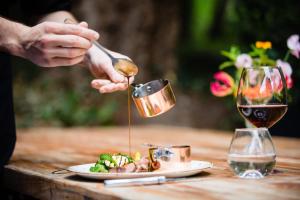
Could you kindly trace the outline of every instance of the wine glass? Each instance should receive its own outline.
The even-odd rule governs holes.
[[[276,155],[271,136],[269,133],[268,129],[281,119],[287,111],[287,92],[286,81],[280,68],[264,66],[265,67],[258,67],[244,68],[242,72],[237,93],[237,107],[241,115],[256,128],[248,129],[237,129],[231,143],[228,158],[229,165],[235,174],[242,178],[262,178],[270,173],[275,165],[276,161]]]
[[[243,69],[240,80],[237,95],[237,107],[241,115],[253,125],[256,127],[264,127],[269,128],[277,122],[283,117],[287,110],[287,91],[286,82],[283,74],[281,68],[275,67],[266,67],[245,68]]]

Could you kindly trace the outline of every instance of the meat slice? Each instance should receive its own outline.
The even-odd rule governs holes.
[[[150,162],[148,158],[147,157],[143,157],[142,159],[141,157],[141,160],[135,162],[136,166],[136,172],[148,172],[149,170],[149,164]]]
[[[130,163],[124,166],[125,170],[126,173],[135,172],[136,168],[136,167],[135,163]]]
[[[151,163],[147,156],[140,159],[140,160],[133,163],[130,163],[125,165],[121,167],[117,167],[109,169],[109,172],[112,173],[124,173],[141,172],[146,172],[156,170],[160,168],[160,163],[157,161]]]

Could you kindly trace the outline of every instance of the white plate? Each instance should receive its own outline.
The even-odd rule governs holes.
[[[79,165],[69,167],[68,170],[80,176],[87,178],[97,179],[101,180],[106,179],[112,179],[133,178],[149,177],[154,176],[165,176],[170,178],[183,177],[189,176],[197,174],[201,172],[205,169],[211,168],[213,165],[212,163],[204,161],[198,161],[194,160],[189,163],[186,164],[186,165],[179,168],[170,167],[169,169],[159,170],[152,172],[145,172],[123,173],[104,173],[90,172],[89,170],[91,166],[94,166],[94,163]]]

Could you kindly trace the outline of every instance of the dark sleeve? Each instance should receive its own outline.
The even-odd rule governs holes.
[[[57,11],[70,11],[71,7],[71,0],[21,0],[21,8],[23,13],[24,13],[26,20],[27,21],[31,24],[32,23],[32,19],[49,13]]]

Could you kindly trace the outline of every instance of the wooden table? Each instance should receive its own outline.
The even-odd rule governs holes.
[[[183,181],[159,185],[105,188],[103,182],[83,179],[72,174],[52,174],[51,172],[59,168],[63,168],[73,165],[94,162],[101,152],[119,151],[127,152],[127,127],[101,128],[74,128],[70,129],[48,128],[36,128],[25,130],[18,130],[18,140],[13,158],[5,170],[5,184],[9,189],[41,199],[150,199],[250,199],[300,199],[300,139],[273,137],[277,150],[277,159],[276,170],[272,175],[260,180],[245,180],[235,177],[229,169],[226,160],[227,152],[232,133],[210,130],[206,130],[177,127],[155,126],[133,127],[133,149],[143,151],[142,143],[147,142],[158,144],[190,144],[192,148],[192,158],[214,162],[214,168]]]

